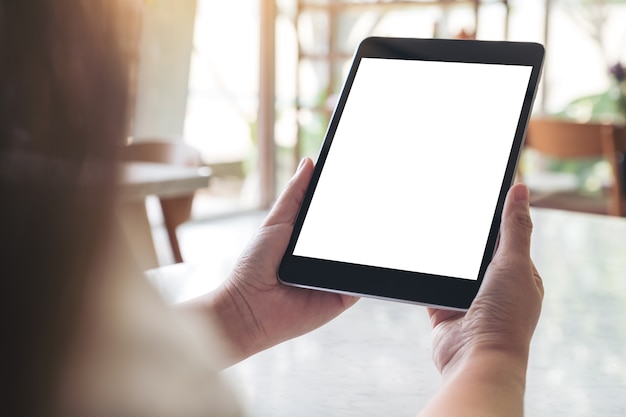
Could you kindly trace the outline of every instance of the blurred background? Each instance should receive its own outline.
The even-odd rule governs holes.
[[[592,0],[499,0],[473,1],[389,0],[245,0],[229,1],[203,0],[144,0],[136,72],[136,108],[132,135],[137,140],[154,137],[183,141],[199,150],[203,160],[213,171],[210,186],[195,193],[193,216],[197,219],[267,208],[284,185],[302,156],[315,157],[356,46],[360,40],[370,35],[418,37],[467,38],[540,42],[547,47],[546,66],[534,110],[535,114],[562,115],[584,121],[595,119],[607,106],[616,83],[611,68],[626,61],[626,1]],[[606,165],[596,160],[583,163],[551,162],[529,155],[521,162],[527,171],[540,170],[564,171],[572,174],[577,187],[600,188],[610,174]]]

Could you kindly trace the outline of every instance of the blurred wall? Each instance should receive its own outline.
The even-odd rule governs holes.
[[[142,25],[139,62],[137,78],[136,109],[133,127],[133,135],[139,138],[149,136],[172,136],[181,137],[183,133],[187,99],[190,62],[192,49],[197,0],[150,0],[145,3]]]

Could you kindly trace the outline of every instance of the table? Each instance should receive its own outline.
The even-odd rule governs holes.
[[[546,292],[542,315],[531,348],[526,399],[526,417],[580,416],[623,417],[626,413],[626,219],[545,209],[532,208],[533,225],[532,256],[544,280]],[[330,323],[313,332],[260,353],[226,370],[224,374],[238,391],[250,417],[318,417],[415,416],[439,387],[440,377],[431,361],[430,327],[424,307],[379,300],[362,299],[353,307]],[[171,301],[194,296],[191,287],[176,279],[180,294],[168,293]],[[192,265],[188,280],[207,281],[205,265]],[[213,240],[225,239],[228,230],[208,229]]]
[[[189,167],[158,163],[140,162],[126,162],[121,165],[120,182],[120,198],[125,201],[144,200],[147,195],[156,195],[162,197],[171,197],[189,194],[200,188],[207,187],[211,173],[210,167]]]
[[[146,197],[150,195],[161,197],[172,197],[192,194],[198,189],[208,186],[211,173],[209,167],[189,167],[158,163],[138,162],[126,162],[121,164],[119,182],[119,203],[118,212],[121,223],[140,267],[145,270],[159,265],[152,235],[152,229],[148,217],[145,204]]]

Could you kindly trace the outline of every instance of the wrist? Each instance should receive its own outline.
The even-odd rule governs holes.
[[[185,303],[185,307],[200,311],[211,323],[217,330],[222,338],[224,349],[227,353],[223,367],[228,367],[242,360],[263,349],[260,345],[259,327],[250,308],[242,294],[231,283],[227,283],[210,293],[189,301]]]
[[[495,415],[519,416],[523,415],[523,407],[526,379],[528,356],[500,349],[486,348],[475,348],[454,367],[448,368],[443,376],[443,384],[451,386],[453,390],[459,386],[459,396],[465,396],[464,400],[459,398],[459,404],[467,404],[469,408],[477,411],[476,415],[484,416]]]
[[[474,349],[442,372],[443,384],[439,392],[429,403],[420,415],[422,417],[458,415],[483,417],[498,416],[523,416],[523,408],[526,379],[527,359],[517,354],[497,349],[482,349]]]
[[[452,375],[460,368],[464,368],[479,360],[498,362],[505,362],[512,366],[525,374],[527,366],[530,347],[530,341],[512,334],[508,335],[504,337],[500,334],[495,337],[490,337],[488,333],[480,336],[474,336],[472,341],[465,340],[458,343],[455,350],[452,346],[447,356],[441,356],[438,366],[444,380],[447,375]]]
[[[455,379],[462,375],[465,375],[488,382],[499,382],[516,384],[523,387],[525,384],[528,359],[528,354],[526,354],[488,347],[473,348],[456,361],[452,362],[442,370],[442,377],[444,381]]]

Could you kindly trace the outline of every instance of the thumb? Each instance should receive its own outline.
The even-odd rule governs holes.
[[[514,184],[509,191],[505,203],[502,218],[500,240],[497,252],[496,257],[502,256],[505,254],[511,255],[518,254],[529,257],[532,228],[533,227],[529,209],[529,189],[523,184]]]
[[[305,194],[313,172],[314,164],[310,158],[304,158],[300,163],[296,172],[287,185],[285,189],[281,194],[264,222],[263,226],[270,226],[280,224],[293,224]]]

